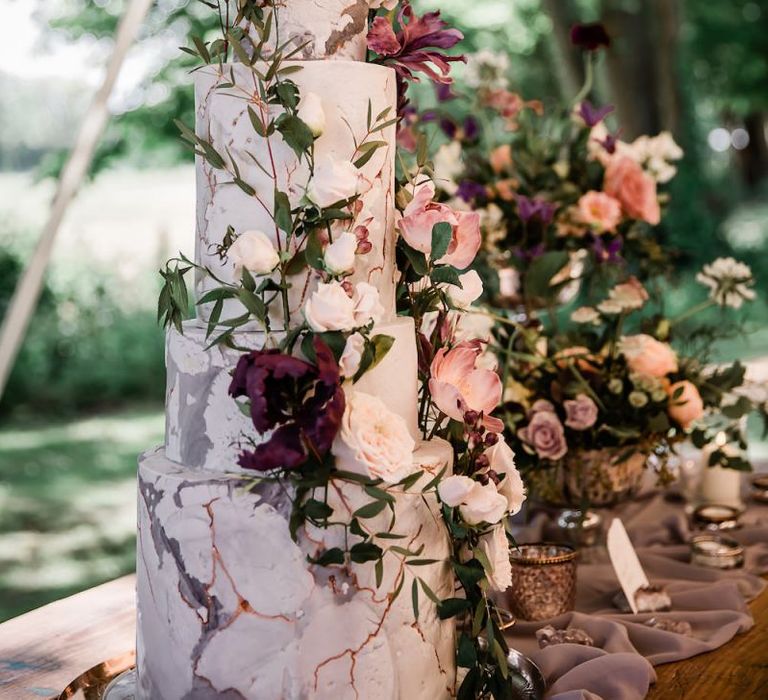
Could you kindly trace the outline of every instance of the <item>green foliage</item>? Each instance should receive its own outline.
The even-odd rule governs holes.
[[[90,270],[92,285],[84,290],[45,288],[0,405],[0,415],[59,415],[143,401],[161,402],[164,394],[163,335],[150,311],[132,308],[126,301],[125,292],[109,281],[94,279]],[[5,247],[0,252],[0,315],[4,314],[22,268],[21,261]]]

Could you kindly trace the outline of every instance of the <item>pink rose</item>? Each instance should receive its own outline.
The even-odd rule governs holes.
[[[614,232],[621,219],[621,203],[613,197],[603,192],[593,190],[586,193],[579,198],[577,205],[579,218],[598,232]]]
[[[439,223],[448,223],[452,228],[452,238],[445,255],[435,262],[450,265],[459,269],[466,269],[474,259],[481,245],[480,216],[478,212],[455,211],[445,205],[434,201],[435,188],[431,180],[418,186],[411,201],[406,207],[400,220],[398,227],[406,242],[413,248],[429,256],[432,248],[432,228]]]
[[[609,161],[605,172],[603,189],[606,194],[618,200],[621,204],[625,213],[630,217],[643,220],[653,225],[659,224],[660,218],[660,209],[657,197],[656,184],[652,177],[643,171],[642,167],[629,156],[617,156]]]
[[[631,336],[625,336],[620,339],[618,349],[625,358],[631,372],[652,377],[661,378],[670,373],[678,370],[678,362],[674,350],[667,344],[661,342],[646,334],[639,334]]]
[[[567,452],[567,445],[562,424],[555,413],[547,411],[540,411],[533,414],[528,425],[518,431],[519,438],[532,447],[540,458],[545,459],[557,460],[563,457]]]
[[[566,413],[566,418],[565,425],[575,430],[587,430],[595,424],[598,414],[598,409],[592,398],[582,393],[577,395],[576,400],[568,400],[564,401],[564,406]]]
[[[442,348],[438,350],[431,364],[429,387],[432,399],[439,409],[448,416],[458,421],[463,421],[465,413],[470,410],[490,414],[501,401],[502,389],[500,377],[492,370],[476,368],[476,363],[483,350],[480,343],[464,342],[449,350]]]
[[[700,394],[696,386],[689,381],[685,380],[674,383],[670,386],[668,391],[670,398],[670,403],[668,410],[669,416],[684,429],[688,428],[692,422],[702,417],[704,410],[704,405]],[[672,398],[677,390],[682,389],[682,393],[675,399]]]

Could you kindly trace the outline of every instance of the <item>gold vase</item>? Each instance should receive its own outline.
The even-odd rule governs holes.
[[[533,470],[528,474],[529,488],[534,499],[546,504],[576,508],[599,506],[611,506],[630,499],[639,491],[648,456],[646,451],[639,446],[634,452],[628,454],[629,448],[625,447],[570,452],[559,467]]]

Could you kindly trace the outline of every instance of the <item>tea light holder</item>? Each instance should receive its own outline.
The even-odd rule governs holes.
[[[752,477],[750,481],[752,497],[755,501],[768,504],[768,474],[760,474]]]
[[[559,515],[556,522],[558,528],[566,541],[577,546],[587,547],[594,546],[597,542],[603,521],[602,515],[592,510],[585,511],[574,509],[565,509]]]
[[[511,550],[510,555],[512,570],[512,585],[506,592],[507,603],[516,617],[531,621],[545,620],[560,615],[573,609],[575,603],[576,585],[576,550],[571,545],[550,543],[530,543],[519,545]]]
[[[723,531],[735,529],[739,527],[739,518],[741,513],[739,509],[728,505],[711,503],[713,504],[703,504],[694,509],[692,516],[694,526],[700,529],[715,531]]]
[[[743,566],[744,560],[744,549],[737,541],[715,533],[695,536],[691,539],[691,563],[702,566],[720,569],[733,569]]]

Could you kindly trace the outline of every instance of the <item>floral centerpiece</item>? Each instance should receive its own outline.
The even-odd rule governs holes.
[[[678,352],[671,344],[691,335],[684,322],[694,314],[712,306],[737,307],[754,297],[750,268],[728,257],[706,266],[697,278],[710,289],[709,299],[675,319],[650,310],[649,294],[634,276],[612,288],[606,298],[593,307],[580,307],[571,314],[572,326],[558,333],[547,333],[539,323],[508,327],[500,352],[507,357],[504,406],[509,441],[518,454],[518,463],[538,500],[577,508],[611,504],[635,492],[647,465],[655,469],[662,482],[670,477],[667,462],[677,443],[690,438],[698,448],[712,443],[716,433],[725,436],[714,445],[708,462],[739,470],[751,468],[744,456],[743,416],[756,409],[766,416],[764,399],[752,397],[745,384],[745,367],[738,362],[723,366],[709,365],[706,348],[717,335],[717,327],[705,323],[695,330],[706,341],[697,352]]]
[[[538,100],[525,99],[510,89],[507,56],[484,50],[469,56],[463,80],[472,95],[439,90],[437,106],[412,115],[402,141],[414,144],[413,131],[435,125],[446,140],[435,155],[435,179],[442,201],[481,213],[484,238],[482,260],[496,305],[524,307],[529,311],[572,297],[578,287],[573,281],[596,275],[611,282],[623,275],[621,268],[629,261],[632,272],[642,279],[665,270],[669,261],[659,245],[658,225],[668,196],[664,189],[677,172],[674,163],[684,155],[668,132],[640,137],[629,143],[619,139],[620,131],[607,127],[614,107],[592,104],[588,99],[597,52],[608,39],[585,42],[577,31],[573,38],[586,51],[587,82],[570,106],[549,108]]]

